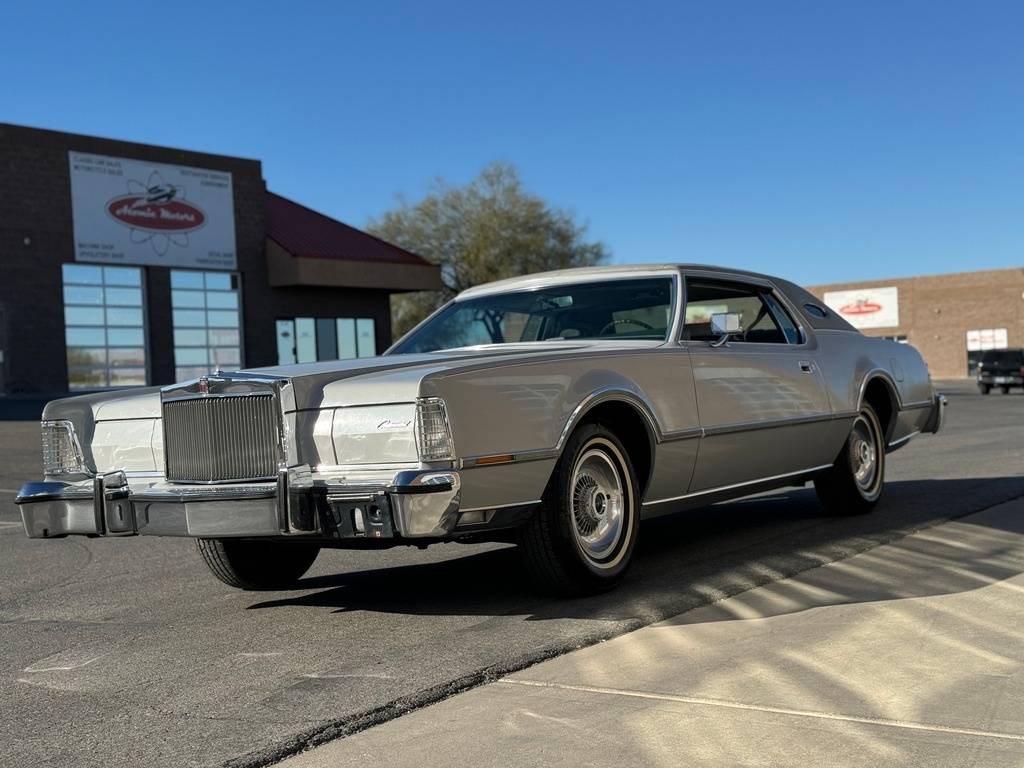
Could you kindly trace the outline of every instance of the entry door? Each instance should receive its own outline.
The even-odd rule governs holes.
[[[683,338],[690,351],[701,426],[704,430],[690,491],[696,492],[798,472],[823,464],[824,434],[831,412],[815,349],[768,286],[727,281],[692,279],[687,281],[687,306]],[[710,315],[723,312],[740,314],[742,329],[721,346],[710,345],[720,340],[710,329]]]

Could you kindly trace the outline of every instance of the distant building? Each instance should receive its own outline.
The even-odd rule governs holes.
[[[934,378],[954,378],[972,375],[982,350],[1024,346],[1024,268],[1005,269],[815,286],[808,289],[866,334],[911,343],[921,352]]]
[[[0,124],[0,393],[45,393],[174,382],[214,370],[372,355],[391,344],[389,297],[391,293],[440,288],[440,270],[416,255],[266,190],[260,161]]]

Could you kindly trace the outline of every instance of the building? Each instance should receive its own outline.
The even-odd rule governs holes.
[[[372,355],[391,342],[389,299],[391,293],[440,288],[440,271],[416,255],[266,190],[260,161],[0,124],[0,251],[3,255],[0,297],[0,393],[50,393],[110,387],[170,383],[213,370]]]
[[[1005,269],[817,286],[808,289],[865,333],[911,343],[921,352],[934,378],[954,378],[972,375],[982,350],[1024,346],[1024,268]]]

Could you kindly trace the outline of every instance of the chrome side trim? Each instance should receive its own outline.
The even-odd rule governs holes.
[[[927,400],[923,401],[918,401],[902,404],[901,410],[905,411],[910,410],[916,410],[933,407],[934,401],[932,400]]]
[[[920,430],[914,430],[914,431],[903,437],[888,443],[887,448],[892,449],[900,446],[904,444],[910,440],[914,437],[920,434]]]
[[[643,502],[643,506],[648,506],[698,497],[730,490],[788,478],[800,476],[827,469],[833,464],[826,464],[797,471],[737,483],[689,493],[678,496]]]
[[[470,508],[464,508],[460,509],[460,513],[497,510],[501,509],[534,505],[540,504],[542,501],[540,498],[535,500],[497,505],[481,506]]]
[[[860,413],[857,411],[841,411],[832,413],[832,420],[852,419],[857,417]]]
[[[506,461],[481,465],[481,468],[507,466],[529,462],[550,459],[558,457],[558,451],[554,449],[531,449],[531,450],[511,452],[507,454],[512,457],[510,461]],[[477,467],[477,461],[497,454],[488,453],[463,458],[458,461],[459,468],[470,469]]]
[[[661,437],[661,442],[669,442],[700,438],[705,436],[705,430],[699,426],[694,428],[689,428],[663,433]]]
[[[741,422],[705,428],[704,436],[714,436],[733,433],[759,430],[764,429],[777,428],[830,421],[834,419],[834,415],[830,413],[821,415],[788,417],[780,419],[747,422]]]

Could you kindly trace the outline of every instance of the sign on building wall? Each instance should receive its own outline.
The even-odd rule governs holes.
[[[858,329],[866,329],[895,327],[899,325],[898,287],[881,287],[825,292],[823,299],[826,305],[836,312]]]
[[[71,151],[69,155],[75,257],[77,261],[110,263],[235,269],[236,261],[232,174],[219,171],[161,164]]]
[[[1008,345],[1008,334],[1006,328],[997,328],[993,329],[988,329],[968,330],[966,333],[967,351],[979,351],[995,349],[1005,349]]]

